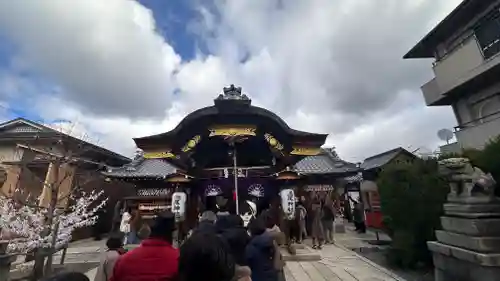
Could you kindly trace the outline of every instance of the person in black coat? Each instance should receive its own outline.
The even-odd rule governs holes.
[[[243,227],[243,221],[241,217],[237,215],[229,215],[221,217],[217,222],[216,227],[218,233],[228,244],[234,257],[237,264],[240,265],[246,265],[245,255],[244,255],[246,247],[250,240],[247,230]]]
[[[274,239],[270,233],[266,232],[265,222],[260,218],[253,220],[249,227],[249,229],[252,237],[245,250],[245,255],[246,261],[251,270],[251,279],[254,281],[278,281],[278,272],[275,267],[273,258],[275,253]]]

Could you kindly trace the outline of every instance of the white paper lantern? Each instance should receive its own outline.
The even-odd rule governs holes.
[[[280,193],[282,207],[285,215],[286,219],[290,220],[294,219],[295,213],[295,195],[293,189],[282,189]]]
[[[171,209],[174,215],[175,215],[176,221],[183,221],[185,216],[185,212],[186,206],[187,197],[186,193],[182,192],[174,192],[172,195],[172,202]]]

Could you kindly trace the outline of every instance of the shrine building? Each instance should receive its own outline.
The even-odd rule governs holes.
[[[328,134],[308,132],[293,129],[281,118],[269,110],[252,105],[251,99],[242,92],[241,88],[232,85],[226,89],[214,100],[214,104],[197,110],[189,114],[171,131],[151,136],[134,138],[135,144],[143,152],[136,155],[132,162],[123,166],[109,169],[103,174],[111,181],[122,181],[135,186],[136,194],[127,198],[127,206],[137,207],[143,216],[152,216],[160,210],[169,208],[172,192],[183,190],[188,196],[186,213],[189,220],[195,220],[199,212],[224,202],[233,213],[231,202],[236,201],[240,203],[240,214],[245,212],[243,202],[250,200],[261,206],[270,204],[276,197],[282,187],[294,187],[296,195],[307,197],[311,192],[334,193],[343,193],[350,189],[359,190],[359,166],[340,159],[333,149],[322,149]]]

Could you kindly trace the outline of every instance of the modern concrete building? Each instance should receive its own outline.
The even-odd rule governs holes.
[[[435,58],[432,67],[436,76],[421,87],[427,106],[452,106],[457,120],[458,125],[455,129],[455,135],[458,141],[456,148],[482,148],[486,142],[500,134],[500,8],[500,0],[465,0],[412,48],[404,57],[405,59],[424,58]]]

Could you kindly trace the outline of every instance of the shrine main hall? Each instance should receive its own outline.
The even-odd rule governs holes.
[[[136,207],[144,217],[153,216],[158,211],[170,208],[173,192],[181,191],[187,194],[186,217],[187,221],[195,221],[200,211],[222,205],[236,206],[236,213],[241,214],[247,212],[245,202],[250,201],[255,202],[259,208],[270,205],[283,188],[294,189],[297,197],[308,197],[311,193],[338,194],[359,190],[360,168],[355,164],[341,160],[333,149],[322,148],[328,135],[320,133],[307,132],[293,129],[284,120],[274,113],[266,109],[252,105],[251,99],[243,93],[241,88],[232,85],[223,89],[223,93],[216,97],[213,105],[199,109],[189,114],[171,131],[155,135],[134,138],[135,144],[140,151],[132,162],[121,167],[110,168],[104,174],[108,180],[121,181],[125,184],[133,185],[136,193],[125,198],[127,206]]]

